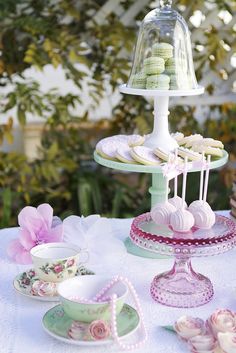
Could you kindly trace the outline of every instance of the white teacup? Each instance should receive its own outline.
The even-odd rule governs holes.
[[[30,251],[35,271],[39,278],[44,281],[49,282],[61,282],[66,279],[74,277],[78,269],[78,265],[84,263],[88,260],[88,253],[86,250],[82,250],[77,246],[73,244],[66,243],[60,242],[55,243],[49,243],[43,244],[33,247]],[[85,254],[87,257],[84,261],[81,261],[81,254]]]

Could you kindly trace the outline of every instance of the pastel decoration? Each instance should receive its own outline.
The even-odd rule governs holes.
[[[167,176],[166,178],[166,187],[167,193],[166,191],[165,201],[161,203],[156,204],[151,210],[151,217],[153,221],[157,224],[169,225],[170,223],[170,218],[172,213],[176,211],[176,210],[175,206],[168,202],[168,188],[169,182]]]
[[[165,70],[167,74],[174,74],[176,71],[176,66],[175,59],[171,57],[172,58],[167,59],[165,63]]]
[[[8,255],[16,262],[22,264],[28,264],[32,263],[30,252],[32,248],[39,244],[54,242],[61,242],[63,238],[63,228],[61,220],[57,217],[53,217],[53,210],[50,205],[45,203],[40,205],[36,208],[31,206],[27,206],[22,209],[18,216],[18,223],[20,227],[19,232],[19,239],[15,239],[11,241],[7,249]]]
[[[201,155],[200,153],[181,146],[181,147],[178,148],[178,155],[182,157],[183,158],[184,158],[186,157],[192,161],[200,161],[201,159]]]
[[[133,147],[143,145],[144,141],[145,141],[145,137],[140,135],[134,134],[132,135],[128,135],[127,138],[127,142],[130,147]]]
[[[204,138],[201,142],[202,144],[210,147],[214,147],[223,149],[224,147],[223,143],[221,141],[213,139],[214,138]]]
[[[169,88],[170,78],[169,76],[164,74],[156,75],[155,76],[154,74],[147,77],[146,85],[146,89],[159,89],[168,90]]]
[[[119,147],[116,152],[116,158],[120,161],[124,163],[137,164],[137,162],[131,155],[130,151],[130,147],[128,146],[121,146],[123,147]]]
[[[132,148],[131,147],[130,153],[133,158],[138,162],[145,165],[160,165],[161,162],[159,158],[154,154],[152,149],[148,147],[144,146],[136,146]]]
[[[145,89],[146,85],[146,74],[143,72],[138,72],[140,73],[136,73],[132,78],[131,81],[131,85],[133,88],[144,89]]]
[[[161,74],[165,69],[165,62],[163,58],[157,57],[149,57],[145,59],[143,64],[144,66],[144,71],[146,75],[152,75]]]
[[[203,153],[207,154],[205,155],[210,155],[221,158],[223,156],[223,152],[222,148],[218,148],[205,145],[204,144],[194,143],[192,146],[192,150],[196,152]]]
[[[185,158],[184,169],[183,174],[182,195],[182,203],[181,208],[177,209],[176,212],[172,213],[170,216],[170,224],[172,227],[174,231],[181,232],[186,232],[190,230],[194,224],[194,218],[192,214],[187,210],[184,208],[185,202],[186,191],[187,173],[188,169],[187,164],[188,160],[186,156]]]
[[[165,60],[166,60],[173,57],[173,47],[172,45],[168,43],[163,42],[161,43],[157,43],[152,46],[152,54],[153,56],[157,56],[163,58]]]
[[[172,74],[168,77],[170,77],[170,89],[173,90],[181,89],[182,88],[183,90],[183,87],[180,87],[179,82],[178,84],[179,79],[178,81],[176,74]]]
[[[179,141],[179,145],[183,145],[190,144],[192,145],[195,141],[196,142],[203,140],[203,136],[200,134],[191,134],[193,135],[186,136],[182,138],[183,139]]]
[[[182,339],[187,340],[197,336],[205,333],[206,330],[204,321],[202,319],[196,318],[192,318],[194,317],[183,315],[185,316],[182,316],[176,321],[174,325],[174,329],[176,332]]]
[[[127,144],[123,142],[119,143],[115,140],[111,140],[107,141],[103,141],[105,142],[101,144],[99,150],[100,155],[104,158],[112,160],[117,160],[116,156],[116,152],[118,147],[124,145],[126,145]]]
[[[95,272],[102,272],[104,268],[108,268],[111,262],[115,265],[119,264],[120,259],[126,251],[123,241],[114,235],[115,232],[110,219],[102,217],[98,215],[91,215],[87,217],[71,215],[63,220],[64,236],[64,241],[68,243],[73,243],[82,249],[86,249],[89,254],[89,258],[86,264]],[[104,228],[106,231],[106,237],[104,237]]]
[[[236,313],[230,310],[226,309],[217,309],[207,320],[207,327],[209,330],[214,336],[217,340],[219,332],[230,332],[236,334]]]
[[[176,133],[171,133],[171,135],[178,143],[184,138],[184,134],[180,132],[174,132]]]
[[[236,351],[236,333],[228,332],[219,332],[218,335],[218,339],[221,349],[222,347],[223,352],[230,353],[235,353]]]

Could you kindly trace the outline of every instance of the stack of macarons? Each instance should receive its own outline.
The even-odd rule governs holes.
[[[174,56],[174,47],[170,43],[162,42],[157,42],[159,43],[154,43],[148,52],[148,56],[144,58],[143,61],[139,67],[139,71],[132,75],[129,82],[130,87],[140,89],[174,90],[183,89],[191,89],[192,83],[188,76],[188,69],[186,63],[187,59],[179,58]]]
[[[136,73],[131,79],[131,87],[135,88],[148,89],[154,89],[167,90],[172,87],[176,87],[175,81],[172,76],[172,84],[170,75],[175,76],[175,60],[173,57],[173,46],[168,43],[160,42],[153,45],[151,49],[151,56],[144,59],[143,64],[141,71]]]

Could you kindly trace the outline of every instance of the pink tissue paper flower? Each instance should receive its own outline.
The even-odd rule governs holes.
[[[63,235],[63,227],[62,223],[58,217],[53,217],[53,210],[50,205],[45,203],[38,206],[37,208],[29,206],[24,207],[21,211],[18,216],[18,223],[20,227],[19,234],[19,239],[15,239],[11,241],[8,247],[7,251],[8,255],[16,262],[22,264],[30,264],[31,262],[30,250],[35,246],[40,244],[52,242],[61,242]]]

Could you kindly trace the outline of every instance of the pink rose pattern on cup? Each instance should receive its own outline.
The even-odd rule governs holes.
[[[236,353],[236,313],[227,309],[219,309],[214,312],[205,322],[199,318],[195,318],[187,316],[183,316],[176,321],[173,328],[180,338],[187,342],[191,352],[194,353]]]
[[[48,263],[44,266],[40,267],[40,270],[46,274],[50,274],[51,272],[56,275],[57,278],[62,278],[65,271],[67,271],[68,274],[70,274],[73,272],[72,267],[76,265],[75,261],[74,259],[71,259],[67,260],[61,260],[53,264]]]
[[[73,321],[68,331],[68,337],[75,340],[83,340],[87,341],[96,340],[103,340],[109,338],[111,334],[111,330],[110,326],[106,321],[102,320],[96,320],[88,324],[76,321]]]

